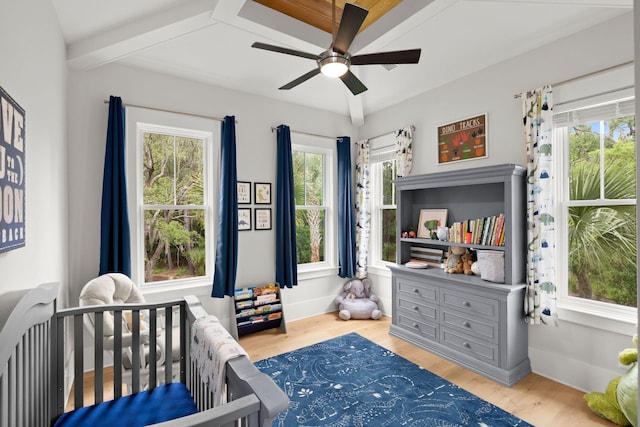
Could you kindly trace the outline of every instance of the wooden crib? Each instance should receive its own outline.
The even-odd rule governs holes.
[[[161,420],[160,426],[270,426],[273,419],[288,406],[289,401],[284,392],[267,376],[259,372],[246,356],[229,360],[226,365],[227,403],[213,408],[213,393],[207,388],[190,356],[191,326],[196,319],[207,314],[195,297],[164,303],[90,306],[56,310],[57,284],[44,284],[34,289],[10,292],[0,296],[0,427],[28,427],[51,426],[74,415],[84,414],[68,425],[97,425],[90,417],[82,418],[93,410],[93,420],[101,420],[107,415],[120,420],[116,425],[148,425],[146,421],[139,424],[126,411],[133,401],[138,402],[137,414],[143,413],[147,400],[178,387],[184,388],[194,409],[185,413],[191,413],[172,420]],[[122,396],[122,347],[121,328],[124,313],[131,313],[133,349],[138,347],[145,336],[140,331],[142,312],[150,329],[161,333],[147,333],[149,342],[147,355],[134,351],[131,366],[131,395]],[[85,365],[84,318],[88,315],[95,316],[96,326],[93,357],[95,369],[94,401],[85,407],[84,372]],[[113,389],[104,390],[104,356],[102,335],[102,321],[105,315],[113,315],[115,330],[113,348]],[[169,362],[159,366],[156,362],[156,340],[164,340],[166,349],[173,348],[172,326],[179,324],[180,357],[176,367]],[[63,414],[68,402],[64,377],[73,377],[73,413]],[[73,363],[66,363],[65,355],[70,353],[66,346],[73,348]],[[163,407],[179,401],[170,397],[164,400]],[[73,365],[73,376],[65,372],[65,365]],[[112,394],[114,399],[105,403],[104,396]],[[113,414],[125,407],[124,414]],[[164,328],[158,324],[158,318],[163,322]],[[141,357],[149,362],[141,363]],[[142,411],[139,405],[143,401]],[[146,390],[140,391],[147,384]]]

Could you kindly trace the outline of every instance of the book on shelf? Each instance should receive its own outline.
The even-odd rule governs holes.
[[[453,222],[449,228],[449,242],[454,243],[461,243],[488,246],[504,246],[504,214],[497,215],[480,218],[470,219],[463,221]]]

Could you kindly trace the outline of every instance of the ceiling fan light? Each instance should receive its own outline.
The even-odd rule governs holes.
[[[335,78],[339,77],[343,75],[347,72],[349,68],[349,64],[348,59],[342,56],[333,53],[333,55],[323,58],[319,61],[321,73],[329,77]]]

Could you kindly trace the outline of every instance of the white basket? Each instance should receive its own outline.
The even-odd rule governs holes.
[[[477,255],[481,278],[481,279],[497,283],[504,283],[504,252],[487,250],[478,250]]]

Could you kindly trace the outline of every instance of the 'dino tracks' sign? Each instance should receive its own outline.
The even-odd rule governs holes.
[[[25,245],[25,112],[0,86],[0,252],[8,251]]]

